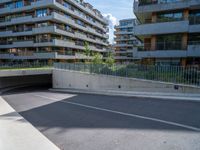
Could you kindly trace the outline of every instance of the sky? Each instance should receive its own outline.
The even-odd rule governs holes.
[[[85,0],[85,2],[88,2],[93,5],[96,9],[100,10],[104,17],[108,18],[109,22],[109,30],[110,28],[109,37],[110,37],[109,40],[110,43],[113,43],[113,39],[114,35],[113,34],[114,30],[114,26],[119,23],[117,22],[122,19],[133,18],[135,18],[133,12],[133,0]]]

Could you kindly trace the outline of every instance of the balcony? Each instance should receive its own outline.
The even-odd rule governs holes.
[[[56,31],[56,27],[54,26],[44,26],[46,27],[31,28],[27,29],[23,29],[19,32],[9,31],[0,32],[0,37],[13,37],[18,36],[31,35],[45,33],[52,33],[56,32],[55,29]]]
[[[134,31],[114,31],[114,34],[117,35],[121,35],[130,34],[134,34]]]
[[[69,2],[75,5],[80,9],[83,11],[88,13],[100,21],[106,24],[108,24],[107,20],[102,16],[97,13],[92,9],[89,8],[85,6],[81,3],[75,0],[69,0]]]
[[[23,11],[36,8],[41,7],[50,6],[54,4],[54,0],[39,0],[41,1],[31,2],[30,5],[22,6],[24,7],[14,8],[7,7],[5,8],[1,8],[0,10],[0,14],[15,13],[21,11]]]
[[[0,3],[1,4],[8,2],[11,2],[13,0],[1,0]]]
[[[189,43],[186,49],[182,48],[182,44],[181,42],[167,43],[158,43],[156,44],[156,48],[154,49],[151,48],[151,45],[147,44],[145,44],[145,46],[138,47],[138,49],[133,52],[135,57],[140,59],[145,58],[176,58],[193,57],[200,57],[200,43],[199,41],[197,42],[189,42]]]
[[[22,17],[14,18],[9,21],[5,22],[2,22],[1,21],[0,26],[5,26],[15,24],[24,23],[31,22],[29,23],[36,22],[49,20],[53,20],[58,21],[63,23],[68,24],[75,27],[76,28],[80,29],[81,30],[86,31],[90,33],[100,37],[103,38],[107,39],[108,37],[109,36],[105,34],[101,34],[99,33],[94,29],[90,27],[84,27],[80,25],[78,25],[75,21],[64,16],[55,12],[52,12],[52,14],[47,16],[41,17],[26,16]]]
[[[120,44],[115,44],[114,47],[133,47],[135,45],[126,43],[122,43]]]
[[[113,39],[116,41],[132,41],[137,40],[136,37],[128,37],[126,38],[122,37],[118,37]]]
[[[186,46],[185,48],[183,44],[181,41],[170,41],[168,42],[156,42],[155,45],[153,45],[150,43],[144,43],[143,45],[139,46],[138,47],[138,51],[150,51],[165,50],[186,50]]]
[[[60,5],[59,1],[56,1],[55,5],[56,7],[73,16],[76,15],[76,17],[77,17],[82,20],[83,20],[92,25],[104,30],[105,31],[107,30],[105,29],[104,29],[104,25],[103,25],[98,22],[94,22],[90,20],[84,15],[81,15],[80,17],[80,13],[77,11],[73,9],[74,10],[67,8],[61,4]]]
[[[90,27],[85,27],[78,24],[73,20],[62,15],[55,12],[52,13],[53,19],[53,20],[65,23],[66,24],[70,25],[81,30],[86,31],[90,33],[103,38],[107,38],[105,34],[101,34],[99,33],[94,29]]]
[[[188,51],[187,55],[190,57],[200,57],[200,41],[197,41],[193,42],[189,42],[188,47]]]
[[[68,41],[55,39],[54,41],[53,39],[53,41],[56,46],[67,47],[68,47],[76,49],[85,50],[84,44],[80,44],[73,41]],[[94,46],[89,46],[90,50],[95,51],[103,52],[107,50],[99,48],[98,48]]]
[[[154,51],[139,51],[136,53],[133,54],[137,56],[137,58],[141,58],[139,59],[144,58],[177,58],[186,57],[187,55],[187,51],[173,50],[158,50]]]
[[[39,59],[64,59],[68,60],[73,59],[84,59],[87,57],[83,55],[70,55],[60,54],[57,52],[39,52],[37,53],[33,53],[32,55],[28,54],[20,55],[12,53],[10,53],[0,54],[0,58],[3,59],[9,59],[13,60],[11,59],[25,60],[30,59],[28,60]]]
[[[16,41],[14,42],[10,42],[0,43],[0,48],[8,48],[23,47],[33,47],[34,44],[33,43],[35,42],[31,41]]]
[[[47,15],[49,16],[40,17],[26,16],[19,17],[13,18],[11,20],[3,22],[0,23],[0,26],[6,26],[16,24],[31,23],[36,22],[49,20],[53,18],[53,15]]]
[[[120,50],[120,51],[117,50],[113,53],[120,55],[121,54],[125,54],[129,53],[129,52],[125,50],[126,51],[122,50],[124,51]]]
[[[135,34],[139,36],[142,35],[163,34],[177,33],[181,33],[188,32],[189,25],[189,21],[172,21],[174,22],[169,22],[155,23],[145,24],[137,25],[135,28]]]
[[[198,3],[197,1],[193,0],[175,0],[171,1],[165,0],[135,0],[134,3],[134,13],[135,11],[136,15],[142,13],[147,12],[151,13],[152,12],[164,11],[169,10],[174,10],[187,8],[194,3]]]
[[[117,25],[113,28],[117,29],[126,28],[130,28],[136,25],[132,24],[129,24],[124,26],[118,25]]]
[[[114,59],[119,60],[132,60],[133,58],[134,57],[122,56],[115,56]]]
[[[200,32],[200,16],[195,16],[194,18],[193,16],[189,18],[189,22],[190,24],[189,28],[189,32],[192,33]]]
[[[31,31],[16,32],[10,31],[0,32],[0,37],[8,37],[8,36],[12,37],[16,36],[29,35],[45,33],[55,33],[64,35],[69,36],[73,38],[75,38],[89,41],[90,42],[96,43],[98,44],[107,46],[107,44],[102,41],[96,39],[95,41],[95,39],[91,39],[85,35],[83,34],[77,33],[77,32],[75,33],[69,32],[65,30],[55,26],[44,26],[46,27],[32,28]],[[11,45],[7,45],[10,47],[11,47]],[[17,46],[15,43],[14,46]],[[8,47],[5,44],[4,46]],[[3,44],[2,46],[3,48]]]

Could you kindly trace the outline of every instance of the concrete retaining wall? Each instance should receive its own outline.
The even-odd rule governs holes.
[[[53,71],[53,88],[57,88],[66,89],[66,88],[71,89],[95,90],[111,90],[128,91],[149,92],[159,92],[180,93],[200,93],[200,88],[193,86],[178,85],[163,82],[151,81],[135,79],[131,78],[127,78],[110,76],[93,74],[76,72],[75,71],[71,71],[55,69]]]

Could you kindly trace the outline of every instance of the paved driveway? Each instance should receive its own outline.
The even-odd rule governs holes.
[[[64,150],[200,150],[200,102],[190,102],[177,100],[164,100],[145,98],[138,98],[107,96],[83,94],[60,93],[52,92],[45,90],[22,89],[14,92],[7,93],[3,97],[12,107],[31,123],[48,138],[59,147]]]

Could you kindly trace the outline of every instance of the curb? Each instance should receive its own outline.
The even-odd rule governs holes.
[[[72,93],[89,94],[103,95],[108,96],[116,96],[129,97],[146,98],[162,99],[165,100],[174,100],[191,101],[200,102],[200,94],[183,94],[167,93],[152,93],[136,92],[118,91],[113,91],[109,90],[105,91],[97,91],[76,89],[52,89],[52,88],[48,90],[54,92],[61,92],[65,93],[69,92]]]

